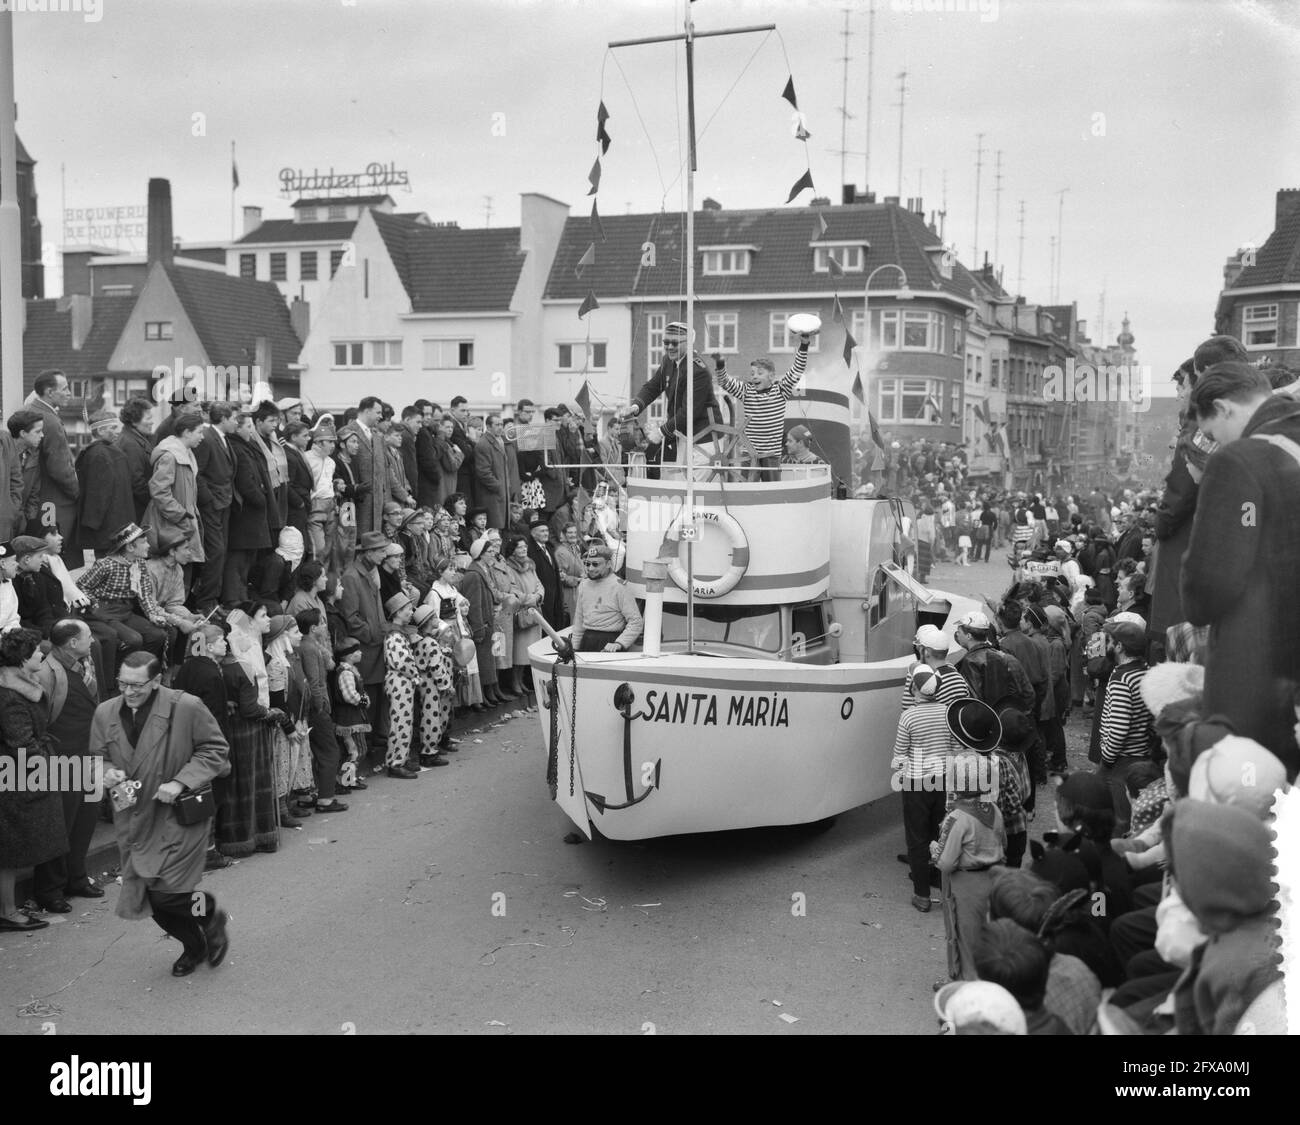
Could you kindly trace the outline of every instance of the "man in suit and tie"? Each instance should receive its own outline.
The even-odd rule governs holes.
[[[382,403],[376,396],[367,396],[360,401],[356,418],[339,433],[340,444],[346,443],[349,434],[356,434],[360,443],[360,449],[352,465],[359,484],[370,485],[369,489],[356,502],[356,523],[358,535],[368,531],[381,531],[384,506],[391,499],[386,441],[376,428],[381,417]]]
[[[149,653],[137,652],[125,658],[116,681],[122,694],[98,705],[93,715],[89,749],[108,758],[104,781],[111,788],[129,777],[140,783],[135,804],[115,812],[114,822],[120,853],[122,884],[116,910],[118,917],[134,920],[151,916],[164,931],[181,942],[184,950],[172,967],[173,976],[189,976],[203,959],[216,968],[228,950],[227,917],[211,894],[195,890],[203,875],[209,826],[207,818],[183,825],[171,806],[188,792],[200,791],[221,773],[228,759],[229,746],[214,717],[197,697],[161,686],[161,663]],[[203,799],[214,802],[209,788]]]
[[[93,715],[100,701],[101,692],[92,655],[93,635],[84,620],[64,617],[52,626],[49,636],[52,647],[35,674],[42,687],[49,712],[47,733],[56,739],[63,755],[81,755],[87,764],[92,756],[88,744]],[[103,898],[105,892],[90,879],[86,870],[86,856],[99,816],[99,803],[92,794],[69,786],[61,794],[69,851],[64,855],[36,866],[33,871],[33,895],[44,911],[67,914],[73,910],[66,897]],[[94,776],[90,771],[84,771],[82,776]]]
[[[36,515],[29,523],[29,533],[39,536],[57,524],[69,546],[76,541],[75,529],[77,504],[80,493],[74,462],[59,411],[72,397],[67,377],[61,370],[50,369],[37,374],[32,391],[23,406],[37,414],[44,420],[43,436],[38,453],[39,468],[36,497]],[[71,546],[64,553],[64,562],[70,567],[81,567],[84,561]]]
[[[197,465],[197,505],[202,526],[204,562],[194,587],[195,603],[200,613],[205,614],[218,604],[221,595],[234,486],[235,457],[229,441],[238,420],[232,404],[214,403],[208,407],[208,420],[202,439],[194,452]]]

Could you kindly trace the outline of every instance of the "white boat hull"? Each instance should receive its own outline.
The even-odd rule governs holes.
[[[557,802],[588,837],[593,824],[608,839],[635,840],[688,833],[815,822],[889,795],[893,790],[890,762],[908,658],[870,664],[807,665],[677,654],[651,658],[634,653],[578,655],[576,738],[572,737],[573,665],[559,664],[557,676]],[[555,658],[549,640],[530,648],[530,659],[541,702],[540,713],[548,754],[552,728],[550,677]],[[630,725],[614,701],[621,684],[631,690]],[[624,755],[625,727],[630,726],[630,755]]]

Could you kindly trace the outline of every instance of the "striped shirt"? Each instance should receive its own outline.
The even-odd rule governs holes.
[[[920,781],[928,777],[936,780],[936,790],[944,791],[948,762],[958,745],[952,735],[947,723],[947,705],[939,703],[922,703],[904,711],[899,722],[893,754],[894,769],[901,770],[907,780]]]
[[[923,702],[943,703],[945,707],[952,701],[974,697],[967,680],[957,668],[951,664],[945,663],[935,670],[939,679],[938,686],[934,696],[925,700],[917,700],[912,691],[912,672],[907,676],[904,683],[901,707],[905,709]]]
[[[792,366],[786,375],[762,393],[747,383],[729,376],[724,369],[717,372],[717,383],[728,393],[742,401],[745,413],[744,432],[758,457],[780,457],[784,452],[784,434],[786,402],[792,396],[806,368],[808,349],[801,343]]]
[[[1117,667],[1107,682],[1100,724],[1100,745],[1103,761],[1111,764],[1121,757],[1144,757],[1147,752],[1151,715],[1140,694],[1140,685],[1148,669],[1145,661],[1137,660]]]

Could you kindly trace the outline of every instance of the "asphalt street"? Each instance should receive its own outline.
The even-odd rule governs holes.
[[[280,853],[259,855],[207,876],[203,884],[231,914],[231,952],[222,966],[177,981],[168,972],[180,949],[151,922],[127,923],[114,916],[115,885],[103,901],[73,900],[76,909],[36,935],[0,935],[0,1034],[375,1033],[932,1033],[931,984],[945,973],[942,912],[916,913],[905,868],[894,859],[904,843],[896,798],[845,813],[828,830],[776,829],[679,838],[642,844],[564,843],[572,826],[548,798],[539,720],[529,714],[463,731],[464,743],[450,768],[425,771],[415,782],[377,777],[346,813],[310,817],[302,829],[285,831]],[[994,565],[935,567],[931,585],[964,593],[998,595],[1010,574],[1000,555]],[[1080,720],[1070,723],[1071,764],[1079,763]]]

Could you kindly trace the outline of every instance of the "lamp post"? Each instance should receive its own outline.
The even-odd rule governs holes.
[[[870,282],[882,270],[891,269],[898,270],[902,283],[896,299],[901,300],[910,300],[912,296],[908,284],[907,275],[901,266],[894,263],[883,263],[868,274],[864,287],[864,338],[860,355],[870,351],[871,326],[869,312]],[[867,376],[863,381],[864,396],[867,402],[867,409],[870,416],[871,389],[867,384],[869,373],[862,371],[862,363],[860,358],[859,367],[860,374]]]

